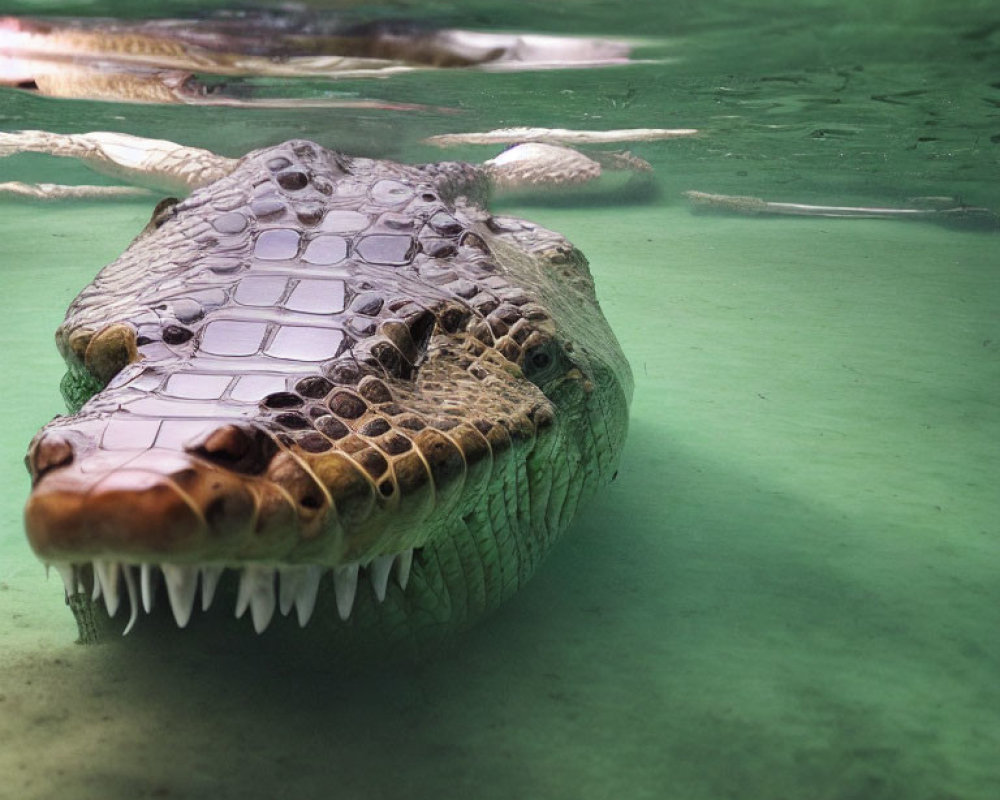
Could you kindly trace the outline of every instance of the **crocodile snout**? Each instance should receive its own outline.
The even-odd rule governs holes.
[[[55,431],[38,442],[27,459],[36,484],[25,509],[26,528],[32,548],[45,560],[97,558],[109,553],[138,560],[169,554],[173,560],[200,560],[213,550],[232,552],[235,546],[248,547],[255,529],[268,522],[258,512],[267,508],[270,517],[280,516],[283,524],[292,516],[290,508],[280,513],[287,502],[262,503],[265,497],[242,477],[192,454],[155,448],[138,451],[77,453],[78,445]]]

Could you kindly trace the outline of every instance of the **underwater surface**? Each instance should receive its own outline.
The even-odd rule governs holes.
[[[1,199],[0,407],[0,798],[286,797],[847,800],[988,800],[1000,796],[1000,243],[997,232],[914,221],[742,217],[694,213],[681,193],[692,189],[811,204],[905,206],[915,197],[953,197],[963,204],[1000,209],[1000,13],[996,2],[638,2],[476,3],[385,4],[363,12],[452,26],[635,38],[645,63],[602,69],[515,73],[424,71],[383,79],[250,81],[259,96],[364,97],[435,106],[429,111],[159,107],[51,99],[0,89],[0,129],[109,130],[166,138],[232,155],[297,136],[357,154],[415,161],[488,158],[499,149],[471,146],[445,151],[420,142],[431,134],[519,125],[577,128],[692,127],[700,136],[631,147],[656,168],[656,194],[506,203],[501,209],[562,232],[589,256],[603,306],[636,373],[631,435],[617,481],[588,506],[531,583],[500,611],[434,659],[344,668],[251,633],[239,649],[177,636],[81,647],[57,577],[48,580],[24,539],[20,512],[30,486],[22,458],[33,432],[64,408],[58,388],[62,365],[51,338],[69,302],[148,222],[153,200],[51,204]],[[102,181],[75,164],[33,154],[0,160],[0,179],[80,183]],[[132,3],[8,2],[0,12],[129,15]],[[145,14],[190,14],[204,2],[143,5]]]

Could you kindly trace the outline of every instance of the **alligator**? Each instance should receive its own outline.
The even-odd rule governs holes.
[[[629,366],[599,306],[586,258],[563,236],[522,219],[491,214],[485,207],[492,174],[482,166],[453,162],[413,165],[346,155],[299,139],[230,159],[154,140],[105,134],[135,171],[167,175],[194,190],[183,199],[162,200],[140,235],[73,300],[55,339],[68,368],[61,387],[71,413],[53,419],[32,439],[26,461],[33,484],[24,514],[28,540],[39,559],[59,570],[84,640],[95,637],[94,615],[111,618],[128,601],[127,631],[166,600],[180,628],[210,609],[227,586],[238,618],[248,614],[257,633],[294,609],[299,625],[389,639],[452,635],[496,608],[524,583],[588,497],[614,478],[626,435],[632,382]]]
[[[0,16],[0,83],[52,97],[83,98],[100,101],[266,108],[340,107],[415,110],[414,104],[341,97],[255,97],[253,87],[243,80],[249,77],[334,79],[392,75],[411,70],[465,68],[503,71],[601,67],[629,63],[632,44],[600,38],[430,28],[411,21],[385,20],[356,24],[338,15],[285,9],[268,11],[222,11],[192,19],[126,19]],[[203,82],[205,75],[226,81]]]

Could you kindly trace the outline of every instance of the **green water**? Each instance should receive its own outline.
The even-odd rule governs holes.
[[[692,214],[679,193],[688,188],[802,202],[894,204],[916,195],[959,195],[965,202],[1000,208],[1000,12],[994,2],[629,3],[500,4],[467,4],[403,4],[402,12],[452,24],[647,37],[642,53],[668,61],[609,70],[521,74],[429,73],[335,84],[338,92],[458,108],[458,114],[317,110],[288,112],[122,106],[0,94],[0,129],[116,130],[168,138],[230,154],[297,135],[363,154],[418,160],[444,157],[418,141],[428,134],[520,124],[587,128],[698,127],[701,138],[635,146],[657,169],[660,196],[648,202],[506,207],[566,234],[590,257],[604,307],[634,367],[636,385],[632,433],[617,483],[592,503],[531,584],[514,601],[435,661],[344,673],[256,639],[237,653],[209,642],[79,647],[58,579],[48,581],[22,538],[20,512],[29,485],[21,460],[31,434],[61,408],[53,333],[71,297],[146,224],[151,203],[55,204],[0,203],[2,272],[0,474],[6,490],[0,513],[0,798],[515,798],[720,800],[994,800],[1000,793],[1000,238],[913,222],[745,219]],[[85,170],[34,155],[0,162],[0,180],[93,181]],[[123,14],[125,3],[17,3],[4,11]],[[256,91],[319,96],[330,84],[260,82]],[[494,151],[469,147],[448,156],[481,159]]]

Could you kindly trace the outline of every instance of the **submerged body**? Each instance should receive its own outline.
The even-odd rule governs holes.
[[[61,569],[70,597],[103,597],[110,614],[127,595],[133,626],[141,608],[152,609],[161,577],[177,624],[187,625],[200,587],[202,608],[209,608],[219,579],[230,573],[238,616],[248,609],[257,632],[265,630],[277,609],[297,612],[300,625],[325,612],[325,625],[348,625],[392,637],[461,629],[517,591],[588,494],[613,477],[625,436],[632,376],[598,305],[585,258],[561,236],[525,221],[491,216],[483,207],[485,179],[481,168],[455,163],[415,166],[347,157],[303,140],[249,154],[185,200],[161,203],[145,231],[74,300],[56,339],[69,368],[63,388],[73,413],[49,423],[32,441],[28,459],[34,486],[25,511],[29,540],[39,557]]]

